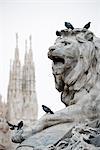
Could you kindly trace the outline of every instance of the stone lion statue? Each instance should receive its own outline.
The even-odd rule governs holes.
[[[57,38],[57,39],[54,45],[49,48],[48,56],[53,62],[52,67],[53,73],[55,80],[56,89],[60,92],[61,92],[61,101],[67,106],[65,107],[72,105],[71,107],[68,107],[68,109],[72,107],[77,107],[77,109],[81,106],[81,112],[83,113],[90,118],[100,115],[96,113],[100,111],[98,106],[100,97],[99,91],[100,87],[100,78],[99,80],[100,74],[100,39],[95,37],[93,33],[92,32],[85,29],[75,29],[70,31],[68,30],[62,30],[61,32],[61,36]]]
[[[46,146],[55,142],[61,137],[65,134],[66,130],[67,131],[78,123],[83,122],[89,122],[100,118],[100,39],[96,37],[95,36],[92,32],[86,29],[84,29],[76,28],[72,30],[68,29],[62,30],[60,32],[60,36],[58,36],[54,44],[54,45],[49,48],[48,56],[52,61],[52,72],[54,76],[55,82],[55,86],[58,91],[61,92],[61,101],[65,104],[65,108],[52,114],[47,114],[45,115],[39,120],[35,123],[30,131],[26,132],[26,131],[25,127],[22,132],[17,131],[18,133],[15,132],[12,137],[13,142],[17,142],[17,141],[21,143],[21,139],[25,139],[20,146],[21,148],[21,145],[26,145],[26,143],[33,146],[33,148],[36,144],[36,136],[40,137],[40,143],[36,145],[39,145]],[[54,133],[55,132],[57,136],[53,138],[53,142],[50,140],[47,141],[51,141],[44,144],[43,138],[41,141],[41,136],[44,136],[46,139],[46,135]],[[57,128],[58,126],[60,134],[58,134]],[[29,138],[32,144],[29,144]],[[60,129],[64,127],[64,130]],[[18,137],[19,134],[19,139]]]

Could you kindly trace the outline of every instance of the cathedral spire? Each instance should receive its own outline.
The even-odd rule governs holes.
[[[29,39],[30,43],[29,56],[29,62],[33,62],[33,58],[32,47],[32,36],[30,34]]]
[[[12,69],[12,60],[10,58],[10,72]]]
[[[9,80],[11,80],[11,76],[12,68],[12,60],[10,58],[10,74],[9,72],[10,75]]]
[[[28,59],[27,61],[28,58],[27,49],[27,40],[25,40],[25,54],[24,61],[26,65],[27,63]]]
[[[30,49],[32,49],[32,36],[30,34],[29,38],[30,42]]]
[[[16,33],[16,47],[18,50],[18,33]]]
[[[15,61],[18,61],[19,59],[19,55],[18,42],[18,33],[16,33],[16,42],[15,55]]]
[[[7,99],[7,108],[9,108],[7,114],[7,119],[13,123],[15,123],[21,120],[25,121],[26,124],[30,123],[35,120],[37,119],[37,102],[35,88],[35,74],[34,65],[31,58],[32,57],[31,53],[32,49],[31,45],[31,37],[30,40],[30,45],[28,50],[27,44],[27,40],[25,40],[24,45],[24,49],[25,53],[24,58],[24,62],[23,67],[21,64],[19,58],[19,50],[18,39],[18,35],[16,32],[15,41],[16,39],[15,48],[15,57],[11,65],[11,61],[10,63],[10,72],[8,88]],[[29,50],[30,52],[27,51]],[[30,59],[29,57],[30,54]],[[30,105],[27,105],[28,104]],[[30,113],[27,113],[28,112]]]

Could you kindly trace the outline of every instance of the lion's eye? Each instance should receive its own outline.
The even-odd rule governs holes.
[[[62,42],[65,46],[70,44],[70,43],[66,41],[62,41],[61,44]]]

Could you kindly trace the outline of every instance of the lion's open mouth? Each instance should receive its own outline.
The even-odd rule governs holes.
[[[62,58],[57,56],[53,56],[52,59],[54,63],[55,64],[60,63],[64,64],[65,62],[66,61]]]

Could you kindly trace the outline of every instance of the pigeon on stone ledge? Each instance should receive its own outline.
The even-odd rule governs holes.
[[[23,126],[23,121],[21,121],[17,124],[19,125],[14,125],[10,123],[7,121],[7,123],[10,129],[13,130],[16,128],[17,128],[17,130],[21,129]]]
[[[72,29],[73,31],[74,28],[72,24],[68,22],[65,22],[65,27],[69,28],[67,29]]]
[[[44,105],[42,105],[43,110],[47,113],[54,114],[53,110],[52,112],[51,109]]]
[[[89,29],[91,22],[89,22],[82,28]]]
[[[14,125],[10,123],[7,121],[7,123],[10,129],[13,130],[17,127],[19,126],[15,125]]]
[[[17,130],[21,129],[23,126],[23,121],[20,121],[17,126],[18,126]]]

